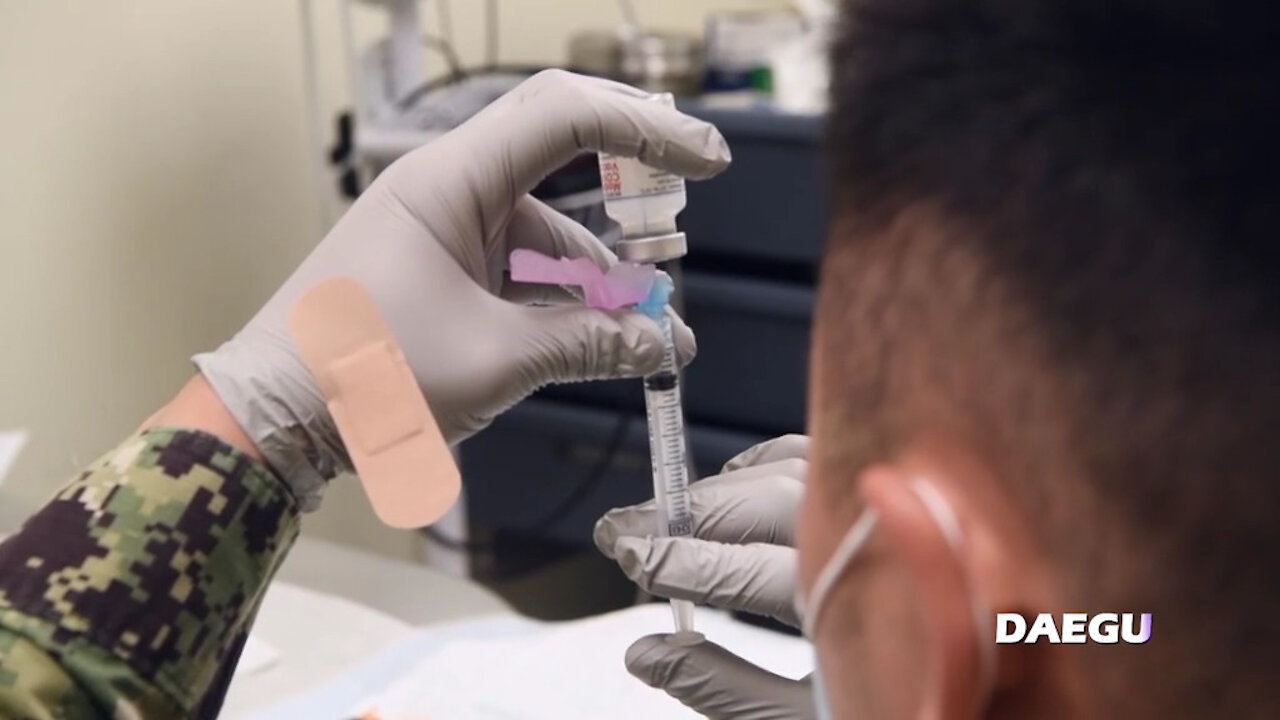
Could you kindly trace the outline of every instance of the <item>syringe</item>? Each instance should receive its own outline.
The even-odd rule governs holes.
[[[650,295],[638,308],[657,323],[663,334],[664,354],[660,369],[644,378],[644,386],[655,498],[659,515],[658,536],[690,536],[693,532],[693,520],[688,489],[689,476],[677,360],[666,302],[673,288],[669,277],[660,274]],[[599,159],[606,214],[621,225],[623,237],[615,246],[619,260],[636,263],[663,263],[683,257],[688,250],[685,235],[677,230],[675,219],[686,203],[684,179],[667,171],[647,166],[637,159],[601,153]],[[683,633],[693,631],[693,602],[672,600],[676,631]],[[671,94],[653,96],[653,100],[674,106]]]
[[[670,315],[666,311],[666,297],[671,291],[670,279],[660,275],[649,301],[639,307],[661,328],[664,345],[663,361],[657,371],[644,377],[644,387],[655,498],[659,520],[658,535],[663,536],[691,536],[693,532],[693,519],[688,487],[689,483],[685,433],[676,354],[672,334]],[[694,604],[686,600],[671,600],[677,633],[693,631]]]

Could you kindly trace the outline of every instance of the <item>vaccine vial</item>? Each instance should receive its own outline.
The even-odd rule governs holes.
[[[621,226],[622,236],[615,249],[620,259],[635,262],[661,262],[683,256],[687,248],[684,234],[677,230],[676,216],[686,205],[685,179],[672,173],[645,165],[638,159],[602,153],[598,157],[606,214]],[[651,96],[651,101],[674,106],[674,99],[670,92]]]

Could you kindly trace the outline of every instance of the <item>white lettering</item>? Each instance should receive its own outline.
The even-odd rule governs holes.
[[[1085,630],[1088,619],[1088,613],[1064,613],[1062,616],[1062,625],[1061,642],[1065,644],[1082,644],[1086,642],[1086,637]]]
[[[1122,617],[1121,635],[1126,642],[1132,644],[1144,644],[1151,638],[1151,614],[1147,613],[1141,614],[1141,627],[1140,631],[1135,633],[1133,629],[1134,613],[1125,613]]]
[[[1109,644],[1115,644],[1118,640],[1118,616],[1114,613],[1101,613],[1094,616],[1089,623],[1089,637],[1094,643]]]
[[[1037,614],[1028,627],[1028,618],[1020,613],[996,613],[996,644],[1047,642],[1053,644],[1082,644],[1090,642],[1102,644],[1115,644],[1121,641],[1131,644],[1143,644],[1149,642],[1152,634],[1152,615],[1148,613],[1100,613],[1092,616],[1087,613],[1064,613],[1059,616],[1047,613]]]
[[[1042,637],[1047,638],[1050,643],[1056,644],[1060,642],[1059,634],[1052,615],[1053,614],[1043,613],[1037,616],[1025,638],[1024,643],[1033,643],[1038,641]]]
[[[1019,613],[997,613],[996,644],[1016,643],[1021,641],[1027,629],[1025,620]]]

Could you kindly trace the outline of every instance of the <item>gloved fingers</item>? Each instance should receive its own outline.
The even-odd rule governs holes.
[[[519,305],[581,305],[582,298],[570,288],[551,284],[507,281],[503,284],[500,296],[506,301]]]
[[[752,664],[717,644],[707,641],[691,645],[680,644],[670,635],[651,635],[639,639],[627,649],[625,661],[628,671],[649,686],[661,689],[695,711],[713,720],[808,720],[816,716],[808,680],[794,680],[777,675]]]
[[[741,469],[693,483],[688,487],[694,524],[693,533],[696,538],[727,543],[749,543],[754,542],[790,545],[794,544],[795,522],[803,490],[800,479],[807,465],[806,461],[797,458]],[[618,538],[626,536],[643,537],[654,534],[658,524],[656,502],[652,500],[640,504],[611,510],[597,521],[593,535],[596,545],[606,556],[613,557],[613,549]]]
[[[670,320],[673,343],[675,347],[678,366],[683,367],[693,360],[697,353],[696,337],[690,328],[673,308],[667,306],[666,313]]]
[[[513,208],[505,233],[506,243],[502,251],[507,257],[490,259],[491,272],[498,277],[507,266],[511,251],[517,249],[529,249],[550,257],[563,258],[587,258],[604,271],[616,262],[614,254],[589,231],[578,223],[556,211],[533,197],[527,195],[518,200]],[[523,283],[507,279],[500,283],[495,280],[492,287],[500,287],[499,295],[505,300],[519,304],[580,305],[582,296],[578,288],[538,283]]]
[[[643,314],[630,310],[606,311],[582,307],[561,307],[520,307],[523,326],[530,334],[522,345],[526,353],[519,360],[523,374],[536,386],[555,383],[638,377],[656,371],[661,364],[664,352],[664,342],[658,325]],[[685,363],[697,352],[692,332],[672,314],[672,329],[677,355]]]
[[[561,258],[586,258],[605,271],[617,262],[616,255],[592,233],[580,224],[530,196],[526,195],[518,200],[513,208],[505,233],[507,241],[505,251],[508,257],[502,257],[500,267],[505,267],[511,251],[517,249],[529,249],[550,257]]]
[[[515,205],[507,230],[507,252],[520,248],[533,250],[551,257],[588,258],[604,271],[617,263],[616,255],[585,227],[530,196],[525,196]],[[538,284],[509,282],[504,285],[500,296],[512,302],[554,304],[579,304],[583,294],[576,288],[561,288],[557,290],[536,291]],[[690,362],[696,353],[696,342],[692,332],[684,322],[671,308],[667,310],[672,323],[672,333],[678,361],[681,366]]]
[[[789,434],[766,441],[751,447],[726,462],[721,472],[728,473],[742,468],[771,463],[779,460],[796,459],[808,460],[809,442],[808,436],[800,434]]]
[[[605,152],[640,158],[644,163],[690,178],[706,178],[721,172],[731,160],[727,144],[715,126],[648,98],[646,94],[626,85],[549,69],[539,73],[499,99],[458,129],[475,144],[471,167],[481,171],[483,181],[497,184],[483,189],[527,193],[546,176],[582,152]]]
[[[614,547],[615,560],[624,573],[644,591],[666,598],[687,600],[720,608],[770,617],[792,626],[799,626],[795,605],[796,550],[788,547],[759,543],[741,545],[720,543],[690,538],[626,536],[619,539]]]

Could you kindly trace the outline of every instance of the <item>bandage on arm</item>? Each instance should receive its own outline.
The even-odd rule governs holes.
[[[372,299],[354,279],[336,276],[318,283],[301,296],[291,311],[289,327],[300,356],[313,375],[374,510],[381,521],[395,528],[415,528],[431,524],[452,506],[460,493],[461,479],[456,463],[396,340]]]

